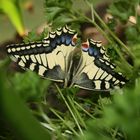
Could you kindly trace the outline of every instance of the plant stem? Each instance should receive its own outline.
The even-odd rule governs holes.
[[[83,14],[79,13],[80,15],[81,16],[94,25],[103,35],[108,41],[109,42],[112,44],[113,44],[113,41],[108,37],[104,31],[105,30],[101,30],[103,29],[90,19],[84,16]],[[124,58],[121,53],[116,46],[115,48],[114,45],[112,45],[115,50],[119,56],[122,62],[125,62],[125,64],[130,66],[130,65]],[[132,56],[133,54],[132,55],[131,53],[132,58],[134,58],[134,56]],[[119,38],[118,40],[120,41]],[[117,38],[116,36],[115,38]],[[115,35],[114,34],[114,36],[115,36]],[[128,49],[128,48],[127,47],[127,49]],[[128,51],[127,50],[127,52],[128,52]],[[127,67],[128,67],[128,66],[127,65]]]
[[[118,132],[118,127],[114,128],[116,129],[113,129],[112,135],[112,139],[115,139]]]
[[[74,104],[74,101],[70,95],[68,95],[67,98],[69,102],[69,103],[74,111],[77,117],[78,119],[79,117],[79,120],[82,124],[84,127],[85,129],[86,127],[86,125],[84,121],[79,113],[76,108]]]
[[[79,134],[67,124],[65,120],[53,109],[51,108],[50,110],[63,122],[76,136],[79,136]]]
[[[54,129],[59,138],[62,138],[60,139],[65,140],[64,136],[63,138],[62,136],[60,132],[59,132],[55,126],[51,121],[48,116],[44,113],[40,105],[39,108],[38,108],[41,115],[45,121],[49,123],[52,128],[53,129]]]
[[[71,109],[71,108],[65,98],[60,90],[57,85],[56,83],[55,85],[59,93],[64,101],[70,112],[79,130],[82,135],[83,135],[83,132],[78,122],[78,121],[75,116],[72,110]]]
[[[125,47],[127,46],[115,35],[105,23],[100,17],[97,13],[93,7],[93,5],[86,0],[85,1],[90,8],[92,5],[91,11],[93,12],[95,17],[100,21],[103,26],[110,34],[117,42],[121,45],[132,58],[134,58],[133,54],[132,54],[128,48],[129,47]],[[90,20],[89,21],[95,25],[97,27],[94,23],[96,21]],[[107,40],[111,43],[108,39]]]
[[[95,16],[96,14],[96,18],[98,16],[98,19],[107,30],[114,39],[122,46],[127,53],[128,54],[133,58],[134,58],[134,56],[129,49],[129,47],[128,47],[115,35],[104,22],[98,15],[96,12]]]
[[[81,108],[81,104],[80,106],[75,100],[74,103],[76,106],[77,106],[90,117],[93,119],[95,119],[95,117],[88,112],[82,107]]]
[[[93,22],[95,22],[94,13],[94,11],[93,4],[90,5],[91,11],[91,18]]]

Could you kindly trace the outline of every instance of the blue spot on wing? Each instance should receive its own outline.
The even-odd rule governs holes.
[[[89,55],[93,56],[97,56],[98,55],[98,51],[94,48],[91,47],[87,50],[89,51]]]
[[[66,45],[67,45],[71,44],[72,40],[72,37],[68,36],[67,34],[66,36]]]
[[[72,39],[73,35],[67,33],[63,33],[60,37],[59,42],[56,43],[60,43],[61,42],[63,44],[68,45],[72,44]]]
[[[72,39],[74,35],[75,34],[63,33],[60,35],[56,35],[55,38],[50,38],[50,45],[52,48],[56,48],[58,46],[56,45],[60,45],[63,44],[67,46],[70,45],[74,46],[72,43]]]
[[[59,31],[59,35],[58,32],[56,32],[50,33],[54,35],[54,37],[48,36],[50,37],[46,39],[49,40],[48,46],[49,45],[52,49],[52,50],[63,44],[64,45],[70,47],[71,46],[75,47],[75,43],[74,45],[72,38],[73,40],[73,36],[77,33],[75,31],[71,32],[68,31],[70,30],[66,28],[66,32],[63,31],[63,28],[62,28],[57,31]]]
[[[65,36],[66,35],[62,34],[60,40],[62,43],[65,43]]]
[[[52,40],[51,42],[50,40],[50,45],[52,48],[56,48],[56,40]]]
[[[91,56],[98,57],[102,57],[102,54],[100,53],[100,49],[96,47],[90,47],[88,50],[89,55]]]
[[[61,41],[60,36],[59,35],[56,39],[56,41],[59,45]]]

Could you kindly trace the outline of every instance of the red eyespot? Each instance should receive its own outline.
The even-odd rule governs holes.
[[[83,44],[82,42],[82,48],[86,48],[85,49],[89,48],[89,46],[88,42],[84,42]]]
[[[72,43],[75,45],[77,41],[78,37],[77,39],[77,34],[75,34],[72,39]]]
[[[83,51],[88,51],[89,47],[89,44],[88,39],[85,43],[84,41],[81,46]]]

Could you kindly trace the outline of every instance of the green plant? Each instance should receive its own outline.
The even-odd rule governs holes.
[[[1,120],[5,120],[3,121],[7,124],[8,123],[9,128],[12,128],[11,130],[15,136],[13,136],[13,139],[17,139],[36,140],[43,139],[41,140],[46,140],[46,138],[50,139],[50,135],[41,125],[31,114],[31,113],[27,107],[23,102],[23,99],[20,98],[19,93],[19,89],[23,94],[27,95],[24,86],[19,83],[14,86],[12,84],[7,77],[7,71],[6,73],[7,66],[9,62],[9,59],[4,60],[6,61],[1,61],[0,64],[0,86],[1,84],[0,93],[0,100],[1,106],[0,104],[1,116]],[[4,136],[0,135],[1,139],[7,139],[8,137],[8,133],[5,137],[5,134]],[[15,76],[16,80],[13,81],[16,82],[17,80],[17,76],[16,78]],[[1,134],[3,134],[4,133],[2,129]],[[19,85],[20,89],[17,88]],[[12,139],[12,134],[11,137],[10,139]],[[32,93],[33,91],[32,89],[32,92],[29,93]],[[29,97],[30,94],[27,96]],[[23,75],[26,76],[26,75],[27,74]],[[37,76],[36,79],[37,81]]]
[[[5,0],[7,1],[3,0],[0,0],[0,13],[6,14],[7,15],[11,22],[15,27],[18,33],[22,36],[25,34],[25,31],[23,23],[21,11],[20,2],[19,0]]]
[[[140,114],[140,101],[139,103],[140,95],[139,91],[140,85],[140,79],[136,79],[137,83],[135,87],[131,89],[129,88],[123,90],[119,90],[115,92],[114,93],[112,103],[108,104],[109,105],[104,105],[103,113],[102,118],[97,118],[94,120],[90,120],[88,124],[88,131],[86,131],[84,136],[80,137],[80,139],[84,139],[88,140],[95,139],[107,140],[112,139],[125,139],[136,140],[140,138],[139,132],[140,126],[139,127],[140,122],[140,118],[139,120]]]

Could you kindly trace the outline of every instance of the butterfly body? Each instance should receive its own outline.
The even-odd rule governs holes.
[[[95,41],[90,39],[85,42],[81,44],[80,48],[76,47],[80,45],[76,42],[76,38],[77,34],[75,31],[71,30],[67,26],[57,30],[56,32],[50,32],[49,35],[40,42],[32,42],[19,44],[9,45],[7,49],[8,54],[12,57],[14,57],[14,61],[16,61],[19,65],[25,69],[29,69],[36,72],[41,76],[48,79],[58,82],[62,82],[64,85],[64,87],[69,87],[76,86],[84,89],[102,91],[107,91],[116,86],[121,86],[125,84],[126,80],[122,75],[114,71],[115,67],[111,62],[100,42]]]

